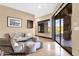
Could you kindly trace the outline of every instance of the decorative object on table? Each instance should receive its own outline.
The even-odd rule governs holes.
[[[17,27],[15,28],[19,27],[17,28],[21,27],[21,19],[20,18],[12,17],[8,16],[7,19],[7,26],[10,27]]]

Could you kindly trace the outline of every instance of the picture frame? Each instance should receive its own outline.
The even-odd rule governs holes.
[[[7,19],[7,26],[10,27],[20,28],[22,26],[21,23],[21,19],[16,17],[12,17],[8,16]]]

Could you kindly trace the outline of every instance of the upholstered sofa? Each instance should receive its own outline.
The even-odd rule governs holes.
[[[5,53],[7,55],[7,54],[11,54],[11,55],[22,55],[23,54],[24,55],[25,54],[26,55],[26,54],[29,54],[29,53],[36,52],[38,49],[42,48],[42,42],[39,39],[38,37],[26,36],[24,33],[10,33],[10,34],[5,34],[6,37],[6,36],[9,42],[9,44],[8,45],[11,46],[9,47],[11,51],[8,53],[8,50],[7,53]],[[5,44],[2,44],[2,45],[5,45]],[[5,50],[4,52],[6,52]],[[1,47],[0,47],[1,48]],[[10,47],[11,47],[11,48]],[[4,49],[3,49],[4,50]]]

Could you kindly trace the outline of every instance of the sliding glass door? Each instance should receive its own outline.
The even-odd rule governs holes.
[[[71,44],[72,46],[71,37],[71,31],[72,33],[71,26],[71,22],[72,8],[72,4],[68,4],[64,9],[55,16],[54,21],[55,25],[54,23],[55,28],[54,26],[55,30],[54,36],[55,34],[54,38],[55,36],[55,41],[61,45],[63,47],[70,53],[72,53],[72,49]]]
[[[71,27],[71,22],[72,10],[72,4],[69,4],[62,10],[61,15],[61,19],[63,19],[63,40],[61,40],[61,45],[70,53],[72,53],[72,46],[71,33],[72,32]]]
[[[60,28],[61,30],[60,25],[61,27],[60,22],[60,15],[57,15],[55,18],[55,40],[59,43],[61,43],[60,37],[61,39],[60,34],[61,36],[60,32]]]

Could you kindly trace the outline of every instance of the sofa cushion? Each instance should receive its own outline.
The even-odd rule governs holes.
[[[19,32],[15,32],[17,33],[10,33],[10,37],[13,38],[24,37],[25,35],[26,34]]]
[[[32,37],[20,37],[16,38],[16,41],[19,42],[24,42],[28,41],[32,39]]]

